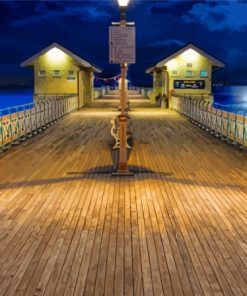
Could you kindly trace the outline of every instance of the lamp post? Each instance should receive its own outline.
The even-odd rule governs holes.
[[[126,63],[122,63],[121,66],[121,85],[120,98],[121,114],[119,115],[120,137],[119,162],[118,160],[118,163],[117,174],[125,175],[129,173],[127,161],[127,119],[126,110],[127,104],[126,99],[126,87],[125,83],[126,79],[127,65]],[[120,26],[125,27],[126,25],[126,12],[129,1],[130,0],[118,0],[118,2],[120,9]]]
[[[118,0],[118,2],[120,9],[120,25],[123,21],[125,24],[126,26],[126,13],[127,7],[129,3],[129,0]]]

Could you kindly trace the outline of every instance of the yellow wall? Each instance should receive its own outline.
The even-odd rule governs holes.
[[[175,58],[171,60],[167,63],[165,65],[169,74],[169,90],[173,90],[177,93],[181,93],[186,94],[186,93],[201,94],[210,94],[212,91],[212,62],[208,59],[195,51],[191,49],[189,49]],[[174,80],[205,80],[205,89],[174,89],[174,84]],[[200,77],[200,71],[205,70],[207,71],[208,77]],[[193,71],[194,76],[190,77],[186,76],[187,69]],[[173,76],[172,73],[173,70],[177,70],[179,75],[177,76]],[[190,63],[192,67],[186,65]]]
[[[80,68],[76,65],[74,61],[71,57],[59,50],[59,52],[52,53],[52,49],[35,60],[34,67],[35,94],[55,94],[78,93],[78,73]],[[75,80],[68,80],[67,78],[69,70],[74,71],[75,75]],[[60,70],[61,77],[53,77],[53,70]],[[46,72],[45,78],[39,75],[40,70],[45,70]]]
[[[201,94],[211,94],[212,90],[212,62],[208,59],[195,51],[191,49],[189,49],[162,66],[167,69],[169,80],[169,88],[165,87],[165,69],[161,70],[163,71],[162,75],[156,72],[155,71],[153,75],[154,79],[154,93],[157,94],[161,94],[164,92],[174,90],[175,93],[180,94],[192,94],[196,95]],[[174,80],[205,80],[205,89],[174,89]],[[193,71],[194,76],[190,77],[186,76],[187,69]],[[200,71],[204,70],[207,71],[207,77],[200,77]],[[174,70],[178,71],[178,76],[174,76],[172,72]],[[158,86],[157,83],[162,78],[162,87]],[[191,68],[188,64],[192,64]],[[156,70],[159,72],[161,69]],[[155,84],[155,79],[157,80]],[[163,86],[163,91],[161,90]]]

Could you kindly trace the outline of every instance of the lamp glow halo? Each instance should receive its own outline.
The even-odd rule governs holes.
[[[118,0],[118,3],[120,7],[127,7],[129,3],[129,0]]]

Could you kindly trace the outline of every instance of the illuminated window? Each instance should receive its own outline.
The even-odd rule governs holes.
[[[69,70],[68,73],[67,80],[75,80],[75,72],[71,70]]]
[[[179,72],[177,70],[173,70],[172,72],[172,76],[179,76]]]
[[[193,71],[189,70],[186,71],[186,76],[189,77],[193,77],[194,75]]]
[[[46,71],[44,70],[40,70],[39,73],[40,78],[41,77],[45,77],[46,73]]]
[[[208,77],[208,72],[205,70],[201,70],[200,73],[200,77]]]
[[[60,77],[60,70],[54,70],[53,73],[53,77]]]

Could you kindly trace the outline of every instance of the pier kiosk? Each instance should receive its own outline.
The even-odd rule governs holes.
[[[79,107],[89,104],[93,101],[93,92],[94,88],[93,81],[94,72],[100,73],[101,69],[76,55],[57,43],[52,43],[52,44],[22,63],[22,67],[32,66],[34,69],[34,93],[35,99],[44,98],[48,98],[55,95],[63,95],[74,94],[78,96],[79,103]]]
[[[146,73],[153,75],[153,91],[150,96],[150,102],[155,105],[157,98],[162,97],[166,99],[169,107],[170,98],[172,94],[185,95],[189,95],[195,97],[202,97],[202,94],[205,98],[212,99],[212,72],[225,66],[223,63],[192,44],[188,44],[188,45],[169,56],[163,59],[147,69]]]

